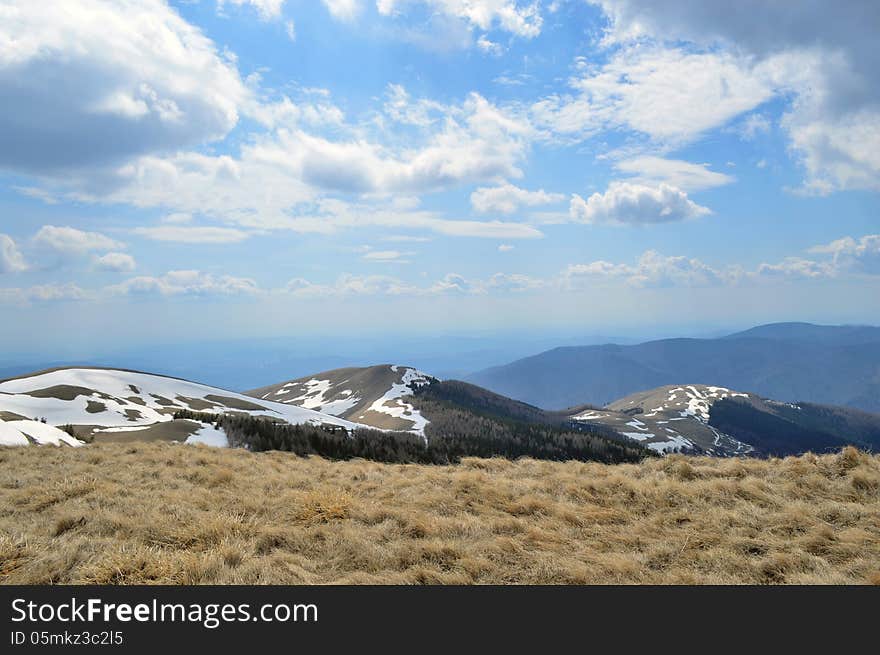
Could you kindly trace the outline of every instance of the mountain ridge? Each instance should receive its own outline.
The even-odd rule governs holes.
[[[775,338],[756,337],[754,332],[747,331],[715,339],[674,338],[650,341],[635,345],[569,346],[553,349],[466,376],[466,380],[505,395],[542,407],[553,409],[584,403],[603,405],[635,392],[669,384],[694,383],[741,389],[786,402],[803,401],[855,407],[867,411],[880,411],[880,337],[875,342],[873,334],[880,335],[880,327],[815,326],[823,335],[822,339],[805,339],[800,324],[771,324],[753,329],[776,331]],[[802,334],[792,335],[793,328]]]

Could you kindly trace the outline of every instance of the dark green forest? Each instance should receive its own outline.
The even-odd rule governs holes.
[[[390,463],[448,464],[457,462],[464,457],[503,457],[507,458],[532,457],[537,459],[595,461],[610,463],[638,461],[653,454],[638,445],[615,441],[593,433],[566,431],[563,427],[489,418],[434,401],[422,399],[420,403],[431,420],[426,430],[427,439],[410,433],[363,429],[350,432],[327,425],[293,424],[241,414],[212,414],[182,410],[175,414],[175,418],[199,420],[223,429],[233,447],[242,447],[254,451],[278,450],[302,455],[316,455],[339,460],[361,458]]]

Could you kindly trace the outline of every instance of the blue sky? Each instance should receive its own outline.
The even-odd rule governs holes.
[[[188,0],[72,0],[62,5],[0,0],[0,335],[9,353],[206,339],[284,336],[515,331],[606,334],[690,332],[781,320],[880,323],[880,63],[872,32],[880,17],[876,2],[807,3],[794,12],[779,5],[749,0],[729,9],[717,3],[577,0]]]

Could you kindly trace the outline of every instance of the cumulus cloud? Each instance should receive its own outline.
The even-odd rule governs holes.
[[[499,186],[491,187],[480,187],[473,192],[470,197],[471,203],[474,209],[481,213],[498,212],[504,214],[511,214],[522,206],[535,206],[558,203],[565,200],[565,195],[546,192],[542,189],[535,191],[529,191],[508,183]]]
[[[514,274],[496,273],[486,281],[485,287],[488,292],[518,292],[531,291],[541,289],[548,285],[545,281],[529,276],[521,274]]]
[[[618,279],[633,287],[656,287],[685,286],[696,287],[717,285],[725,281],[724,274],[699,260],[682,256],[666,256],[654,250],[648,250],[642,254],[634,265],[620,263],[616,264],[605,261],[596,261],[585,264],[574,264],[564,270],[561,277],[566,287],[576,288],[590,281],[613,279]]]
[[[135,271],[136,266],[136,261],[130,254],[115,252],[111,252],[96,258],[95,265],[98,270],[123,273]]]
[[[866,235],[859,238],[845,237],[824,245],[816,246],[810,249],[812,253],[832,255],[832,264],[838,269],[876,274],[880,274],[880,235]]]
[[[314,283],[302,278],[294,278],[287,285],[283,291],[288,294],[299,297],[312,298],[319,298],[339,296],[403,295],[417,293],[417,289],[397,278],[377,275],[361,276],[346,273],[342,275],[332,284],[324,284]]]
[[[798,257],[789,257],[778,263],[773,264],[763,263],[759,265],[755,273],[758,276],[776,277],[794,279],[814,279],[834,276],[838,270],[832,263],[815,261]]]
[[[124,249],[126,245],[100,233],[84,231],[68,226],[63,227],[50,225],[45,225],[38,231],[33,240],[35,244],[48,248],[59,253],[75,255],[80,255],[96,251],[107,251]]]
[[[281,292],[303,298],[326,298],[340,296],[425,296],[448,295],[483,295],[493,292],[523,292],[544,288],[547,282],[519,274],[497,273],[487,279],[472,279],[456,273],[448,273],[441,278],[425,286],[418,286],[395,277],[378,275],[361,276],[347,273],[339,276],[335,282],[330,284],[320,284],[301,278],[292,279]]]
[[[880,4],[873,2],[853,2],[838,4],[815,2],[800,4],[795,12],[787,4],[747,0],[735,3],[696,3],[686,0],[657,3],[650,0],[603,0],[599,2],[611,20],[605,42],[624,44],[647,37],[660,41],[689,41],[703,48],[732,47],[740,56],[741,66],[751,62],[752,71],[778,91],[794,98],[781,123],[806,171],[805,190],[822,194],[842,189],[880,189],[880,62],[880,52],[876,47],[876,26],[880,20]]]
[[[244,156],[251,161],[278,167],[310,185],[327,190],[354,193],[381,192],[423,192],[448,188],[469,181],[519,177],[523,174],[518,165],[526,153],[530,125],[509,115],[478,94],[472,92],[460,107],[451,108],[445,117],[442,129],[434,133],[423,147],[410,147],[397,152],[391,151],[380,144],[363,140],[334,141],[295,129],[279,129],[277,136],[260,139],[243,149]]]
[[[23,271],[27,269],[27,264],[15,241],[9,236],[4,234],[0,234],[0,273],[13,273]]]
[[[811,254],[831,256],[824,259],[813,259],[795,256],[786,257],[776,263],[761,263],[750,271],[734,264],[720,269],[698,259],[682,256],[667,256],[652,250],[645,251],[634,264],[612,262],[600,260],[568,266],[559,277],[561,288],[576,289],[593,283],[618,281],[633,287],[644,288],[680,286],[689,287],[748,284],[777,281],[813,281],[836,278],[848,273],[880,275],[880,235],[867,235],[858,239],[847,237],[810,249]]]
[[[145,153],[176,150],[225,136],[235,125],[247,92],[234,65],[218,53],[212,42],[161,0],[82,0],[61,10],[53,3],[10,0],[0,10],[0,86],[4,89],[0,112],[0,168],[44,175],[57,175],[64,170],[117,163]]]
[[[157,241],[196,244],[223,244],[240,242],[251,236],[246,232],[235,228],[215,227],[208,226],[204,227],[181,225],[161,225],[159,226],[135,228],[132,232],[140,236]]]
[[[673,186],[663,183],[655,187],[626,182],[612,182],[605,193],[594,193],[586,200],[574,193],[570,203],[570,215],[572,220],[585,223],[642,224],[671,222],[697,218],[710,214],[711,210],[695,203],[689,199],[687,193]]]
[[[108,287],[107,291],[114,295],[149,295],[172,296],[251,296],[260,293],[258,285],[252,279],[236,277],[228,275],[217,276],[195,270],[171,271],[160,277],[142,276],[129,279],[117,285]]]

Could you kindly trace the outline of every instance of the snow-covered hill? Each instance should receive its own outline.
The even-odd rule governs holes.
[[[82,443],[53,426],[73,425],[79,435],[150,438],[171,438],[222,445],[223,438],[208,426],[195,421],[174,421],[173,414],[181,409],[212,413],[242,413],[282,420],[292,424],[306,423],[339,425],[349,429],[359,427],[356,423],[308,408],[259,399],[205,385],[169,377],[116,369],[69,368],[47,371],[0,382],[0,444],[48,443],[74,445]]]
[[[290,406],[312,409],[380,429],[410,432],[424,436],[424,431],[428,421],[407,399],[418,388],[432,383],[436,379],[414,368],[394,365],[381,365],[362,368],[346,368],[329,371],[247,392],[248,396],[264,401],[271,400]]]
[[[663,453],[682,451],[695,451],[713,455],[737,455],[749,453],[753,447],[718,430],[709,424],[713,404],[717,401],[730,398],[739,398],[753,402],[762,402],[757,396],[720,387],[703,385],[668,385],[647,391],[636,393],[611,403],[602,409],[592,409],[575,414],[572,418],[580,422],[601,424],[613,428],[626,437],[641,442],[650,449]]]
[[[31,420],[16,420],[6,421],[0,420],[0,446],[24,446],[32,444],[45,445],[59,445],[80,446],[85,443],[54,426]]]

